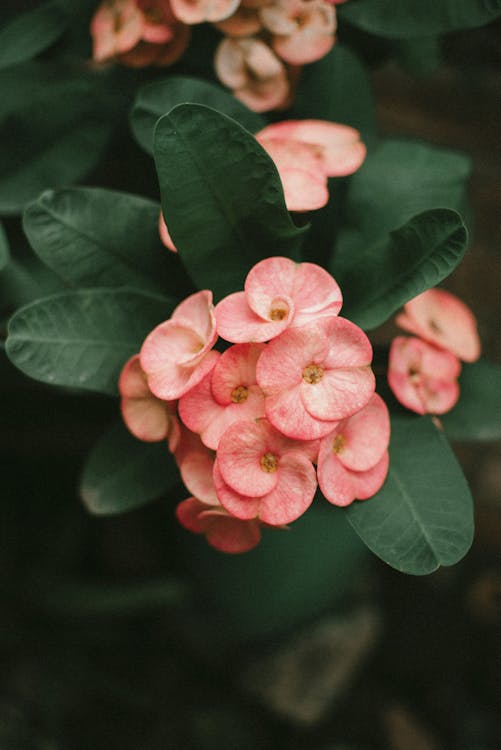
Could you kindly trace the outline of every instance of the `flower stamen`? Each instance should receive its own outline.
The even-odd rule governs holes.
[[[302,373],[302,377],[303,381],[309,384],[315,384],[321,381],[323,377],[324,373],[324,369],[319,365],[312,363],[303,369]]]
[[[276,456],[272,453],[268,452],[261,457],[260,461],[260,465],[262,470],[267,473],[273,473],[277,471],[278,467],[278,460]]]
[[[246,401],[248,397],[249,390],[246,386],[241,385],[235,388],[234,388],[231,394],[231,399],[233,403],[242,403]]]

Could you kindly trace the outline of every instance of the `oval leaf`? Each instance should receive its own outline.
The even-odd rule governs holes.
[[[91,290],[60,293],[40,300],[20,309],[9,321],[6,351],[12,363],[27,375],[45,383],[83,388],[114,395],[117,391],[117,382],[121,368],[127,359],[138,351],[144,339],[154,326],[168,318],[175,301],[131,290]]]
[[[297,258],[303,231],[295,227],[285,205],[282,187],[275,165],[253,136],[228,117],[202,105],[180,105],[159,120],[155,133],[155,159],[162,197],[162,209],[172,237],[189,274],[199,287],[213,289],[216,299],[242,288],[246,274],[256,262],[271,255],[284,255]]]
[[[392,233],[388,239],[357,254],[336,254],[332,266],[332,271],[344,293],[343,314],[365,329],[375,328],[389,318],[399,307],[428,288],[436,285],[452,272],[464,255],[467,242],[467,231],[460,217],[456,212],[446,209],[438,209],[420,214]]]
[[[340,233],[335,252],[344,253],[358,252],[375,243],[422,211],[438,208],[448,208],[461,212],[465,210],[467,181],[470,173],[470,160],[460,153],[430,146],[422,143],[388,138],[375,149],[370,151],[366,160],[359,170],[350,178],[346,203],[344,210],[344,222],[346,226]]]
[[[46,191],[25,209],[23,226],[31,245],[39,257],[68,284],[87,287],[96,286],[110,287],[128,285],[138,288],[177,296],[190,291],[190,286],[179,259],[162,247],[158,232],[159,204],[135,195],[95,188],[71,188],[57,191]]]
[[[139,507],[167,493],[180,483],[178,470],[172,456],[168,451],[166,441],[155,443],[146,443],[138,440],[131,435],[122,423],[118,423],[98,441],[87,458],[81,481],[80,491],[83,502],[91,513],[99,515],[111,515],[126,512]]]
[[[0,32],[0,69],[29,60],[48,47],[62,34],[68,24],[68,17],[55,1],[51,0],[30,11],[17,16],[4,26]]]
[[[392,419],[392,434],[390,446],[390,471],[384,486],[373,498],[363,501],[356,501],[346,509],[346,515],[353,528],[372,551],[385,562],[402,572],[418,575],[431,573],[441,565],[449,566],[459,561],[469,549],[473,536],[473,506],[470,491],[460,467],[443,433],[436,429],[430,417],[401,417]]]
[[[453,410],[441,417],[446,433],[450,439],[460,441],[484,441],[501,439],[501,366],[482,359],[472,364],[464,364],[460,378],[460,398]]]
[[[176,106],[183,103],[196,103],[208,106],[231,117],[251,132],[257,132],[265,126],[266,122],[261,116],[246,107],[227,91],[216,85],[203,80],[186,76],[174,76],[168,79],[150,84],[139,89],[131,113],[131,126],[134,136],[141,147],[153,155],[154,141],[154,131],[157,120]]]
[[[501,15],[501,0],[493,0],[433,0],[397,0],[358,0],[342,6],[338,9],[339,17],[369,32],[386,37],[409,38],[475,27],[486,24]]]

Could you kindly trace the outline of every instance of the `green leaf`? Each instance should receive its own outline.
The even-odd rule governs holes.
[[[9,322],[6,350],[11,362],[27,375],[45,383],[88,389],[114,395],[117,391],[117,381],[121,368],[127,359],[138,351],[144,339],[154,326],[168,318],[174,306],[173,300],[126,289],[112,290],[91,289],[62,293],[39,300],[18,310]]]
[[[446,433],[451,440],[464,441],[484,441],[501,439],[501,366],[482,359],[472,364],[464,364],[460,378],[460,395],[458,403],[453,410],[441,417]]]
[[[389,139],[370,152],[364,164],[350,179],[344,217],[345,226],[338,238],[338,247],[345,251],[359,251],[376,242],[420,212],[437,208],[450,208],[461,212],[464,208],[467,183],[470,171],[470,160],[465,156],[456,152],[434,147],[418,142]]]
[[[375,119],[374,104],[371,84],[366,70],[356,55],[349,49],[337,43],[328,55],[318,61],[303,67],[291,115],[297,119],[316,118],[349,125],[359,130],[365,142],[372,142],[375,135]]]
[[[70,66],[58,66],[46,63],[26,63],[11,69],[0,71],[0,140],[9,146],[0,152],[0,214],[19,214],[27,202],[35,199],[46,188],[58,187],[81,179],[98,161],[110,136],[115,118],[120,115],[120,100],[125,94],[109,85],[108,74],[99,77],[84,71],[72,71]]]
[[[9,261],[10,256],[9,245],[7,237],[4,229],[2,224],[0,222],[0,271],[6,266]]]
[[[158,443],[146,443],[136,439],[130,434],[122,423],[118,423],[98,441],[87,458],[81,481],[80,491],[83,502],[91,513],[99,515],[109,515],[122,513],[137,508],[170,491],[180,483],[179,473],[173,458],[169,452],[165,440]]]
[[[375,328],[389,318],[399,307],[428,288],[436,285],[452,272],[464,255],[467,242],[467,231],[459,215],[448,209],[438,209],[421,213],[391,234],[388,239],[357,254],[345,252],[336,254],[331,266],[332,272],[344,292],[343,315],[365,329]]]
[[[253,136],[230,118],[202,105],[180,105],[159,120],[155,133],[155,160],[161,189],[163,214],[187,271],[198,287],[213,289],[216,299],[242,288],[246,274],[256,262],[271,255],[282,255],[297,258],[303,231],[295,227],[285,205],[282,187],[275,165]]]
[[[185,76],[174,76],[165,80],[155,82],[139,89],[131,113],[131,125],[134,136],[141,147],[153,155],[155,125],[159,118],[166,114],[177,105],[184,103],[195,103],[208,106],[231,117],[252,133],[257,132],[265,126],[266,122],[261,116],[250,110],[236,99],[233,95],[219,86],[201,79]]]
[[[443,433],[437,430],[430,417],[403,417],[392,419],[392,433],[390,447],[390,472],[383,487],[373,498],[363,501],[356,501],[345,510],[347,518],[369,549],[391,566],[402,572],[418,575],[431,573],[441,565],[451,565],[459,561],[469,549],[473,536],[473,507],[471,495],[462,471]]]
[[[401,38],[424,36],[475,27],[486,24],[501,15],[501,0],[438,0],[398,0],[357,0],[337,8],[339,18],[345,20],[369,32],[386,37]]]
[[[0,68],[4,68],[30,60],[57,40],[66,28],[69,18],[54,0],[49,0],[36,8],[15,17],[11,21],[4,25],[0,32]]]
[[[96,188],[70,188],[57,191],[46,191],[34,202],[27,206],[24,216],[24,229],[32,247],[43,262],[70,285],[86,287],[97,286],[111,287],[127,285],[153,292],[170,293],[175,297],[190,291],[189,282],[176,255],[165,250],[160,242],[158,230],[159,204],[134,195]]]

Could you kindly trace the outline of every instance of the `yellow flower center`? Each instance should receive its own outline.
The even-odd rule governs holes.
[[[333,452],[337,455],[341,453],[343,451],[346,440],[346,438],[341,434],[337,434],[333,440],[333,444],[332,448]]]
[[[273,473],[277,471],[278,467],[278,460],[276,456],[272,453],[268,452],[261,457],[260,461],[260,465],[262,470],[267,473]]]
[[[322,377],[323,379],[324,372],[323,368],[319,365],[312,363],[304,368],[302,372],[302,377],[303,381],[309,384],[315,384],[321,381]]]
[[[270,320],[275,321],[279,321],[284,320],[288,316],[289,312],[289,306],[284,300],[280,299],[275,299],[271,304],[269,315]]]
[[[248,397],[249,390],[246,386],[241,385],[235,388],[234,388],[231,394],[231,399],[233,403],[242,403],[246,401]]]

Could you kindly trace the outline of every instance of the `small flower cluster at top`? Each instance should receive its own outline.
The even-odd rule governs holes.
[[[450,410],[457,402],[460,392],[458,380],[461,369],[460,360],[470,363],[478,360],[481,350],[476,321],[472,312],[459,298],[444,290],[433,287],[413,299],[404,306],[404,312],[397,316],[396,323],[405,330],[416,335],[412,337],[399,336],[394,339],[390,348],[388,371],[388,383],[396,398],[407,408],[419,414],[442,414]]]
[[[291,97],[291,85],[297,73],[297,67],[320,59],[331,49],[335,41],[336,23],[335,5],[346,0],[104,0],[94,15],[91,24],[91,34],[93,38],[93,57],[98,62],[116,59],[123,64],[135,67],[150,65],[171,65],[182,55],[189,42],[191,25],[212,22],[225,36],[217,48],[214,61],[216,73],[223,84],[232,89],[234,95],[251,109],[260,112],[287,106]]]
[[[282,121],[269,125],[255,134],[255,138],[272,159],[277,169],[282,184],[286,206],[289,211],[304,212],[319,209],[326,205],[329,199],[328,178],[347,176],[355,172],[362,164],[366,155],[366,145],[361,141],[359,131],[349,126],[316,119]],[[159,223],[160,236],[164,245],[176,253],[176,248],[161,213]]]
[[[338,284],[322,267],[311,263],[296,263],[284,257],[270,257],[254,265],[246,278],[244,291],[231,294],[212,307],[212,291],[204,290],[187,297],[174,311],[170,319],[157,326],[146,338],[139,353],[126,362],[119,381],[123,419],[131,432],[141,440],[154,441],[167,438],[185,484],[192,496],[177,506],[177,518],[188,531],[205,534],[210,545],[224,552],[243,552],[259,544],[262,526],[282,528],[301,516],[312,503],[318,485],[327,500],[338,507],[373,496],[383,484],[388,470],[390,425],[387,407],[375,390],[375,379],[371,367],[372,347],[363,330],[338,315],[343,301]],[[218,336],[232,344],[221,353],[213,349]]]

